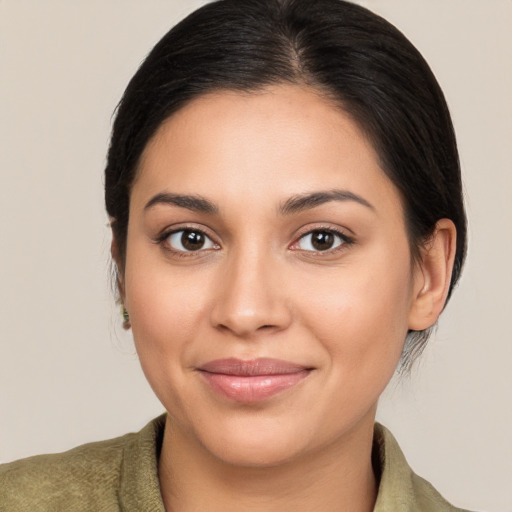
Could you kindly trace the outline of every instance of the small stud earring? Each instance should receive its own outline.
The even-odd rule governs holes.
[[[130,319],[129,314],[125,306],[123,304],[121,307],[121,311],[123,319],[123,328],[127,330],[131,327]]]

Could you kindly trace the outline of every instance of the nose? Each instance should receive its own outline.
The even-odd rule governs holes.
[[[268,255],[258,253],[246,254],[241,253],[226,261],[215,295],[215,301],[211,311],[211,323],[217,329],[229,332],[237,337],[250,338],[260,333],[278,332],[287,328],[291,323],[292,315],[288,301],[285,299],[286,291],[282,274],[279,269],[279,264],[271,261]]]

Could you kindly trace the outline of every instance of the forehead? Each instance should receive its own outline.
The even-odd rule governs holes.
[[[224,91],[208,94],[192,101],[164,122],[145,148],[140,162],[138,175],[133,187],[132,201],[165,191],[176,193],[195,193],[211,197],[215,200],[239,200],[280,201],[291,195],[336,188],[343,188],[360,195],[380,196],[379,203],[396,202],[398,193],[379,165],[377,156],[370,142],[350,116],[316,91],[305,87],[282,85],[251,93]]]

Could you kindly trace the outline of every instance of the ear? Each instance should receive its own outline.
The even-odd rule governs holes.
[[[115,266],[116,283],[120,300],[124,303],[125,298],[124,275],[124,263],[119,246],[119,244],[113,228],[112,231],[111,255],[114,262]]]
[[[409,329],[418,331],[426,329],[434,325],[443,309],[449,291],[456,248],[456,227],[450,219],[442,219],[437,222],[433,235],[421,250],[421,259],[416,264],[414,271],[414,287],[411,308],[409,314]]]

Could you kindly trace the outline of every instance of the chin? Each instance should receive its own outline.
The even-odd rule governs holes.
[[[253,414],[243,415],[224,419],[220,424],[216,422],[216,428],[194,431],[194,438],[211,454],[218,460],[232,466],[251,468],[267,468],[286,465],[287,463],[294,462],[330,444],[338,436],[329,429],[321,435],[321,429],[316,428],[314,424],[308,424],[303,413],[299,415],[295,414],[288,418],[282,415],[278,416],[267,414],[262,410]]]
[[[271,439],[266,436],[262,436],[256,439],[246,439],[233,436],[221,444],[217,438],[215,445],[210,447],[210,452],[219,460],[228,465],[244,468],[264,469],[283,465],[300,457],[302,452],[300,444],[283,441],[282,436],[273,436]]]

